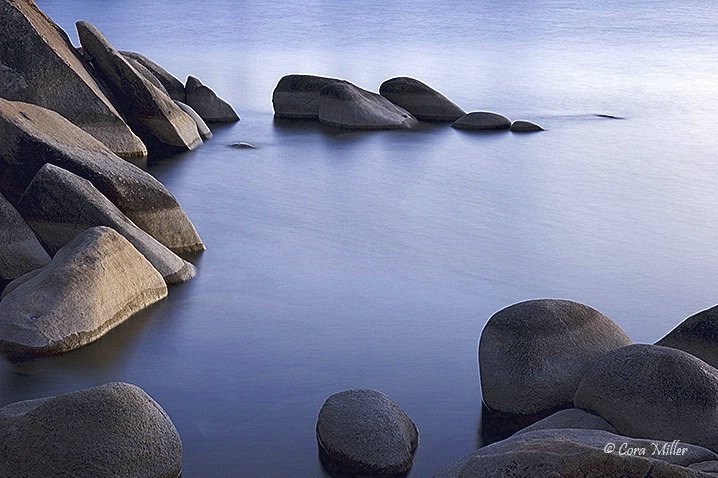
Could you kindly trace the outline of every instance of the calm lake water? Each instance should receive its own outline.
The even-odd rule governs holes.
[[[301,0],[281,2],[36,0],[77,44],[74,21],[91,20],[118,48],[143,52],[182,79],[194,74],[235,106],[241,122],[213,128],[216,136],[198,150],[165,160],[149,169],[176,194],[208,246],[197,259],[198,278],[171,288],[169,298],[141,313],[94,344],[65,355],[17,366],[0,362],[0,405],[120,380],[139,384],[167,410],[184,439],[184,477],[322,477],[314,431],[318,410],[329,395],[350,388],[375,388],[390,395],[418,425],[421,439],[410,478],[425,478],[480,446],[481,397],[476,355],[481,328],[494,311],[530,298],[566,298],[589,304],[616,320],[636,342],[655,342],[687,316],[718,303],[718,138],[715,127],[718,116],[718,17],[706,1],[442,1],[350,2]],[[344,132],[313,125],[274,122],[270,95],[281,75],[307,73],[345,78],[372,91],[391,76],[412,76],[427,82],[469,111],[486,109],[541,123],[548,131],[536,134],[474,134],[432,124],[410,132]],[[258,147],[240,151],[227,145],[241,140]],[[596,114],[616,115],[624,120],[600,118]]]

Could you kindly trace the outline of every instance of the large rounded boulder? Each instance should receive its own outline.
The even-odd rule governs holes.
[[[486,111],[469,112],[456,120],[451,126],[457,129],[468,130],[486,131],[509,130],[513,122],[502,114]]]
[[[0,350],[13,360],[67,352],[94,341],[138,311],[166,297],[167,287],[161,275],[127,240],[114,230],[106,227],[95,227],[85,231],[59,250],[49,265],[20,277],[8,285],[9,292],[0,302]]]
[[[289,74],[281,78],[275,87],[272,97],[273,108],[277,118],[294,119],[319,119],[319,99],[321,89],[331,83],[345,81],[333,78],[310,75]]]
[[[660,440],[680,440],[718,451],[718,370],[699,359],[685,352],[671,348],[653,345],[637,344],[616,350],[597,359],[587,370],[576,392],[574,400],[576,406],[601,416],[623,435]]]
[[[482,331],[478,352],[483,399],[485,404],[491,409],[513,414],[530,414],[570,405],[584,372],[591,363],[606,353],[632,343],[625,332],[607,316],[586,305],[571,301],[554,299],[542,299],[521,302],[500,310],[491,317]]]
[[[399,406],[383,393],[365,388],[340,392],[329,397],[321,407],[316,428],[320,459],[325,469],[333,476],[401,476],[409,472],[413,464],[413,454],[418,445],[418,430],[413,422]]]
[[[656,343],[656,345],[670,347],[687,352],[699,358],[714,367],[718,368],[718,305],[697,313],[689,317]]]
[[[50,258],[31,229],[18,212],[4,197],[0,194],[0,289],[9,281],[13,280],[33,270],[43,267],[50,262]]]
[[[422,121],[437,122],[453,122],[465,114],[464,110],[442,94],[420,81],[409,77],[397,77],[385,81],[380,85],[379,94],[393,103],[409,111],[413,116]]]
[[[0,476],[10,478],[71,476],[77,478],[117,477],[138,478],[177,478],[181,475],[182,445],[180,437],[168,414],[142,388],[126,383],[116,382],[58,396],[18,402],[0,408]]]

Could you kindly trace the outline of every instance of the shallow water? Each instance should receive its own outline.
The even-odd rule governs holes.
[[[170,188],[193,220],[209,249],[195,259],[198,278],[170,289],[170,296],[89,346],[66,355],[16,366],[0,362],[0,405],[119,380],[139,384],[167,410],[184,439],[184,476],[322,476],[313,429],[320,406],[331,393],[366,386],[386,392],[416,421],[421,435],[411,478],[427,477],[480,445],[481,398],[475,354],[481,329],[492,313],[515,302],[538,297],[560,297],[587,303],[615,319],[636,342],[655,342],[687,316],[717,303],[718,171],[714,125],[718,115],[717,19],[707,2],[602,2],[601,7],[576,1],[508,2],[363,2],[361,7],[326,1],[242,2],[53,1],[38,0],[38,5],[75,38],[74,20],[92,20],[118,48],[143,52],[181,78],[193,73],[234,105],[243,120],[214,128],[215,137],[197,150],[157,163],[149,170]],[[413,132],[342,132],[311,124],[277,122],[272,117],[271,93],[280,76],[290,73],[311,73],[345,78],[371,90],[393,75],[417,76],[469,110],[488,109],[541,123],[548,131],[536,134],[476,134],[428,124]],[[253,143],[258,149],[230,148],[237,140]],[[600,118],[596,114],[617,115],[623,120]]]

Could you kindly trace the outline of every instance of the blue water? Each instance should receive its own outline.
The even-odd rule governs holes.
[[[156,164],[150,169],[181,201],[209,248],[194,260],[200,272],[195,280],[171,288],[169,297],[89,346],[66,355],[16,366],[0,363],[0,405],[119,380],[139,384],[167,410],[183,437],[185,477],[323,477],[313,433],[318,411],[328,395],[348,388],[373,387],[390,395],[418,424],[421,439],[410,478],[426,478],[480,445],[481,396],[476,363],[477,342],[486,320],[498,309],[529,298],[558,297],[584,302],[611,316],[637,342],[655,342],[687,316],[718,303],[718,175],[716,123],[718,119],[718,20],[709,2],[527,1],[413,1],[345,3],[327,1],[241,2],[38,0],[38,5],[76,39],[73,23],[81,18],[95,23],[118,48],[143,52],[182,79],[193,73],[236,107],[242,121],[214,128],[215,137],[197,150]],[[468,110],[488,109],[541,123],[548,131],[537,134],[473,134],[434,124],[409,132],[341,132],[314,125],[274,123],[270,95],[280,77],[291,72],[342,77],[374,91],[387,78],[404,74],[424,80]],[[235,141],[251,142],[255,151],[229,148]],[[621,115],[622,120],[599,118],[595,114]]]

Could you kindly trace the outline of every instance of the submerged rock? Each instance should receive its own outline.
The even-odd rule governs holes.
[[[173,100],[185,102],[185,88],[181,81],[161,66],[142,54],[130,51],[119,51],[126,58],[130,58],[136,61],[145,67],[163,86]]]
[[[442,94],[418,80],[407,77],[397,77],[382,82],[379,93],[393,103],[409,111],[413,116],[422,121],[439,122],[452,122],[464,115],[465,111]]]
[[[630,339],[620,327],[608,317],[589,306],[568,300],[543,299],[521,302],[500,310],[491,317],[482,331],[478,351],[483,400],[488,407],[507,413],[528,414],[571,404],[577,388],[586,369],[598,358],[606,353],[631,343]]]
[[[413,454],[418,445],[418,431],[414,423],[391,399],[381,392],[365,389],[340,392],[329,397],[320,410],[316,429],[320,458],[325,469],[333,476],[400,476],[409,472],[413,464]]]
[[[319,101],[321,89],[331,83],[345,83],[345,80],[311,75],[302,75],[292,74],[281,77],[273,92],[272,101],[276,117],[291,119],[319,119]]]
[[[668,334],[657,342],[656,345],[670,347],[684,351],[699,358],[714,367],[718,367],[718,305],[690,316]]]
[[[43,248],[33,232],[13,206],[0,194],[0,284],[13,280],[31,271],[47,265],[50,261],[49,255]]]
[[[511,132],[535,132],[544,131],[544,128],[537,124],[529,121],[523,120],[515,120],[510,127]]]
[[[0,5],[0,58],[0,97],[12,100],[33,103],[55,111],[106,145],[111,150],[123,158],[147,157],[147,150],[144,144],[131,130],[80,60],[66,33],[38,8],[34,2],[23,0],[1,0]]]
[[[178,106],[194,120],[197,126],[197,130],[201,138],[205,140],[212,138],[213,134],[210,129],[202,118],[188,105],[177,100],[174,100],[175,104]]]
[[[59,250],[50,264],[32,274],[30,278],[19,278],[20,285],[9,284],[10,291],[0,302],[0,350],[12,359],[17,359],[68,352],[96,340],[138,311],[167,296],[167,287],[161,275],[133,245],[114,230],[106,227],[95,227],[85,231]]]
[[[452,125],[454,128],[466,130],[484,130],[488,131],[493,130],[508,130],[511,126],[511,120],[500,114],[486,111],[480,111],[476,112],[470,112],[456,120]]]
[[[180,437],[168,414],[142,388],[126,383],[116,382],[58,396],[18,402],[0,408],[0,454],[7,459],[0,460],[0,476],[7,478],[65,476],[80,478],[113,477],[156,478],[177,478],[181,475],[182,445]]]
[[[208,87],[204,85],[195,77],[189,76],[185,84],[186,104],[190,106],[205,122],[235,122],[241,120],[230,104],[220,98]]]

